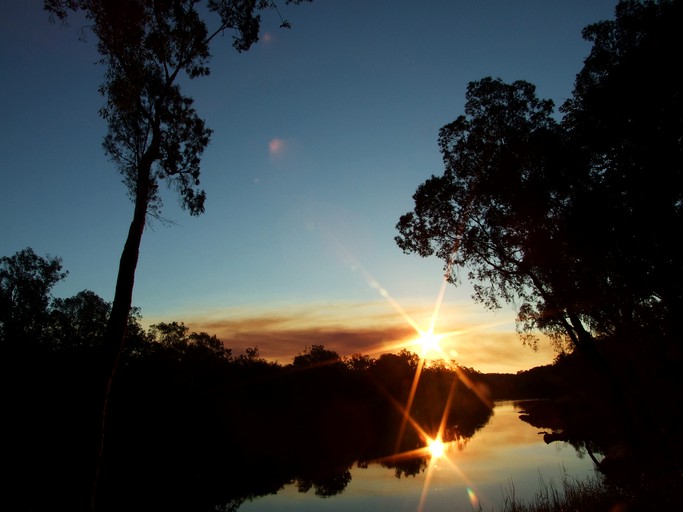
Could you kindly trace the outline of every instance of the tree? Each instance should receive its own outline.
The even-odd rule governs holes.
[[[681,39],[676,28],[682,17],[680,2],[619,2],[615,19],[586,27],[584,37],[593,42],[593,49],[577,79],[573,96],[562,108],[562,122],[554,121],[552,102],[537,99],[533,86],[525,82],[506,83],[488,78],[468,85],[465,114],[441,129],[438,142],[446,165],[444,175],[428,179],[415,193],[415,209],[399,219],[397,243],[405,251],[427,256],[435,254],[446,262],[449,279],[458,282],[452,268],[466,268],[475,285],[475,298],[493,309],[505,301],[517,303],[519,325],[525,333],[538,328],[586,353],[595,352],[595,339],[632,336],[635,325],[641,332],[663,336],[681,331],[672,312],[681,310],[682,277],[680,253],[673,245],[681,235],[682,171],[680,82],[674,64]]]
[[[317,345],[315,344],[310,347],[308,347],[301,353],[294,357],[292,364],[293,368],[309,368],[332,365],[339,366],[341,362],[341,358],[337,352],[331,350],[325,349],[323,345]]]
[[[649,338],[668,345],[677,344],[681,334],[680,312],[683,308],[683,260],[676,241],[683,235],[683,149],[680,142],[683,131],[683,107],[681,99],[681,81],[677,63],[683,41],[679,29],[683,16],[683,6],[680,2],[666,1],[623,1],[616,6],[615,19],[590,25],[582,33],[594,45],[577,77],[572,98],[562,106],[564,127],[572,139],[576,152],[582,154],[591,178],[581,197],[583,208],[574,212],[571,222],[584,228],[583,236],[571,240],[587,258],[585,262],[602,282],[602,289],[611,291],[602,302],[615,304],[610,332],[619,336],[630,336],[635,331],[645,331]]]
[[[42,340],[49,316],[50,292],[55,284],[66,277],[67,272],[62,270],[61,259],[49,256],[43,257],[39,256],[29,247],[18,252],[13,256],[0,258],[0,339],[15,346],[28,343],[39,344]]]
[[[520,301],[520,319],[532,319],[551,334],[567,333],[578,347],[586,338],[577,303],[568,295],[555,294],[556,288],[571,289],[572,279],[563,264],[566,259],[561,223],[572,175],[565,166],[570,161],[565,154],[561,130],[553,117],[553,103],[537,99],[533,85],[522,81],[506,84],[499,80],[486,78],[468,85],[465,113],[439,131],[439,145],[446,165],[443,176],[433,176],[418,188],[414,196],[415,210],[401,217],[398,227],[401,234],[395,239],[404,252],[416,252],[422,256],[435,254],[446,262],[448,278],[454,283],[458,282],[458,274],[451,271],[452,267],[466,267],[474,283],[475,299],[492,308],[499,308],[502,302]]]
[[[362,372],[366,371],[374,364],[374,360],[368,355],[364,355],[360,353],[356,353],[343,359],[344,364],[351,370],[355,372]]]
[[[53,19],[66,20],[71,12],[82,12],[91,23],[90,29],[97,39],[97,49],[106,68],[104,82],[99,89],[106,101],[99,114],[108,122],[108,132],[104,140],[104,150],[118,169],[134,203],[133,216],[120,260],[115,293],[103,343],[112,362],[105,393],[105,404],[124,344],[127,321],[131,308],[135,274],[142,235],[149,215],[159,215],[161,204],[159,186],[163,182],[176,189],[183,207],[193,216],[204,212],[205,193],[200,188],[200,158],[210,139],[211,132],[193,107],[193,100],[182,93],[179,81],[183,75],[191,79],[209,75],[210,45],[215,38],[226,31],[233,31],[233,47],[240,52],[247,50],[258,40],[261,10],[276,7],[272,0],[206,0],[206,11],[217,20],[214,29],[210,31],[196,0],[44,0],[44,7]],[[285,0],[286,4],[298,4],[307,0]],[[282,20],[282,27],[289,27],[289,22]]]
[[[620,1],[613,20],[589,25],[582,34],[594,45],[576,80],[573,95],[559,110],[564,116],[557,122],[551,101],[537,99],[533,85],[520,81],[509,84],[489,78],[468,85],[465,114],[441,129],[438,140],[446,168],[442,176],[432,176],[415,191],[415,209],[400,218],[396,242],[405,251],[444,259],[448,279],[457,284],[459,276],[453,271],[464,267],[475,286],[475,299],[494,309],[504,302],[516,305],[520,330],[529,335],[535,328],[553,336],[558,345],[588,356],[591,387],[590,399],[610,415],[613,431],[642,458],[661,463],[658,457],[675,446],[675,434],[664,439],[660,432],[677,432],[676,420],[661,413],[670,396],[680,396],[683,391],[675,377],[682,358],[680,312],[683,306],[683,261],[676,244],[683,234],[683,115],[678,68],[683,10],[681,1]]]
[[[108,122],[108,133],[104,140],[104,150],[117,167],[134,203],[134,213],[120,261],[115,294],[104,342],[116,362],[122,349],[128,315],[130,311],[140,244],[148,215],[158,215],[161,207],[160,184],[166,182],[177,190],[183,207],[193,215],[203,214],[205,194],[200,188],[200,158],[210,139],[211,132],[192,106],[193,100],[182,93],[178,78],[184,75],[191,79],[209,75],[210,45],[216,36],[227,31],[234,31],[233,46],[238,52],[246,51],[257,41],[260,25],[259,11],[276,6],[271,0],[207,0],[206,8],[217,17],[215,30],[210,31],[197,6],[197,0],[45,0],[44,7],[54,19],[66,20],[70,11],[81,11],[91,23],[90,29],[97,38],[97,47],[106,68],[105,79],[100,89],[106,101],[99,114]],[[300,3],[306,0],[285,0],[287,4]],[[284,19],[281,26],[289,27]]]
[[[200,357],[202,355],[220,360],[229,361],[232,357],[232,351],[224,346],[222,342],[214,335],[210,335],[205,332],[190,332],[189,328],[182,322],[174,322],[166,323],[162,322],[151,326],[149,330],[149,338],[160,345],[164,349],[174,354],[179,361],[190,356]]]
[[[83,290],[72,297],[64,299],[60,298],[54,299],[50,308],[50,334],[52,345],[60,345],[62,349],[66,347],[77,348],[93,348],[101,346],[109,315],[111,309],[111,305],[95,293],[89,290]]]

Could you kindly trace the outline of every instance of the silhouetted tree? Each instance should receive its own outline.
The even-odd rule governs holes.
[[[259,11],[275,6],[272,0],[206,0],[206,10],[217,18],[215,27],[210,31],[196,0],[44,0],[44,6],[51,16],[65,21],[70,11],[81,11],[91,23],[89,28],[97,38],[97,48],[106,67],[105,78],[100,90],[106,102],[99,114],[107,121],[109,130],[104,140],[105,152],[117,166],[135,206],[132,220],[120,261],[114,298],[105,336],[105,347],[111,354],[113,378],[123,346],[128,315],[130,311],[140,244],[148,215],[159,215],[161,204],[159,186],[163,181],[177,190],[183,207],[193,216],[204,212],[205,193],[200,188],[200,158],[209,141],[211,132],[192,106],[193,100],[182,93],[179,80],[182,75],[192,79],[209,74],[210,44],[215,37],[227,31],[233,31],[233,46],[238,52],[247,51],[258,39],[260,20]],[[306,0],[286,0],[285,3],[300,3]],[[289,27],[284,19],[281,26]]]
[[[681,323],[680,313],[683,309],[683,257],[676,241],[683,236],[683,149],[680,142],[683,131],[683,106],[678,62],[682,42],[679,28],[683,18],[683,5],[677,1],[623,1],[617,5],[614,20],[593,24],[584,29],[583,37],[594,44],[576,81],[572,98],[562,106],[563,124],[591,179],[574,190],[573,201],[582,206],[573,210],[569,221],[573,237],[569,242],[582,256],[581,264],[591,272],[582,285],[589,288],[597,307],[591,321],[603,331],[626,339],[640,332],[664,354],[673,350],[680,354]]]
[[[49,318],[50,293],[55,284],[67,276],[67,272],[63,271],[60,258],[39,256],[30,248],[26,248],[12,256],[0,258],[0,340],[15,345],[41,342]]]
[[[226,348],[223,344],[215,335],[211,335],[205,332],[191,332],[189,328],[182,322],[174,322],[166,323],[162,322],[151,326],[148,334],[150,339],[154,342],[159,343],[162,348],[174,354],[180,360],[190,357],[199,357],[204,356],[227,361],[232,359],[232,353],[231,349]]]
[[[57,298],[53,300],[50,309],[50,332],[51,344],[56,348],[88,348],[101,347],[105,329],[111,308],[110,304],[90,290],[84,290],[69,298]]]
[[[358,372],[366,371],[371,367],[374,362],[370,356],[358,353],[344,358],[344,362],[347,367],[351,370]]]
[[[644,454],[661,431],[675,432],[675,419],[660,417],[668,398],[681,396],[681,386],[674,376],[682,358],[680,312],[683,307],[683,261],[676,242],[683,234],[683,116],[679,70],[683,5],[680,1],[619,1],[614,19],[588,26],[582,34],[594,45],[577,77],[572,98],[563,105],[561,122],[554,118],[552,101],[537,99],[533,85],[520,81],[509,84],[488,77],[468,85],[465,114],[441,129],[438,140],[446,168],[442,176],[432,176],[414,193],[415,209],[399,219],[397,243],[405,251],[427,256],[434,254],[445,261],[448,278],[457,284],[455,269],[465,268],[475,287],[475,299],[494,309],[505,302],[517,305],[519,330],[527,334],[539,329],[552,336],[560,347],[575,349],[593,361],[591,399],[600,401],[603,409],[615,406],[612,416],[614,431]]]
[[[492,308],[499,308],[502,302],[519,301],[520,317],[534,319],[536,324],[554,334],[568,334],[577,346],[589,337],[580,317],[579,305],[569,296],[556,293],[557,287],[568,288],[564,281],[569,280],[565,247],[561,237],[561,219],[566,198],[566,158],[562,158],[561,132],[554,119],[552,102],[537,99],[533,85],[520,81],[510,84],[488,78],[468,85],[465,115],[440,129],[439,142],[446,168],[442,176],[433,176],[418,188],[414,196],[415,210],[401,217],[398,227],[401,234],[395,239],[404,252],[416,252],[422,256],[435,254],[445,261],[451,281],[457,284],[458,274],[450,271],[450,267],[466,267],[475,288],[475,299]]]
[[[303,352],[294,357],[292,365],[293,367],[298,368],[322,366],[341,363],[341,359],[338,353],[324,348],[324,345],[312,345],[311,347],[307,347]]]
[[[586,27],[584,37],[593,42],[593,49],[576,81],[573,97],[560,109],[566,114],[560,124],[554,119],[552,101],[537,99],[533,85],[520,81],[509,84],[489,78],[468,85],[465,114],[441,129],[438,142],[445,162],[445,174],[428,179],[415,193],[415,209],[399,219],[397,243],[405,251],[427,256],[435,254],[446,262],[452,282],[459,277],[449,269],[463,267],[475,284],[475,298],[493,309],[508,301],[518,305],[519,328],[528,334],[539,327],[564,346],[563,339],[586,353],[595,353],[595,337],[631,334],[635,325],[664,337],[665,327],[680,333],[680,322],[673,321],[673,311],[681,311],[683,288],[680,254],[674,243],[682,234],[683,155],[680,144],[682,130],[680,88],[676,66],[680,37],[677,27],[682,18],[680,2],[619,2],[615,19]]]
[[[130,310],[140,242],[148,215],[158,215],[161,207],[159,185],[165,181],[178,191],[182,206],[195,216],[204,212],[205,193],[200,188],[200,158],[209,141],[211,132],[192,106],[193,100],[182,93],[178,80],[183,74],[191,79],[209,74],[210,44],[216,36],[233,30],[233,46],[238,51],[246,51],[257,41],[260,24],[259,11],[274,6],[271,0],[245,1],[207,0],[206,6],[209,12],[216,15],[216,26],[210,32],[195,0],[45,0],[44,7],[54,17],[65,21],[70,11],[82,11],[91,23],[90,28],[97,38],[97,47],[106,68],[105,80],[100,89],[107,101],[99,113],[108,123],[109,131],[104,140],[104,150],[120,170],[135,206],[133,217],[120,262],[115,295],[106,335],[106,344],[115,359],[121,351],[127,317]],[[286,3],[300,3],[306,0],[287,0]]]

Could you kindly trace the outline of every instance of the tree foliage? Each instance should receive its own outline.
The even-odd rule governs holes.
[[[315,344],[309,347],[308,347],[301,353],[294,357],[292,365],[296,368],[301,368],[322,366],[334,364],[337,365],[341,363],[341,359],[338,353],[331,350],[325,349],[323,345]]]
[[[192,79],[210,74],[210,44],[216,35],[232,30],[234,49],[245,52],[257,41],[260,22],[258,11],[275,6],[271,1],[242,1],[208,0],[206,5],[209,12],[216,15],[216,26],[210,31],[197,6],[197,0],[45,0],[44,7],[55,19],[66,20],[70,11],[82,11],[91,23],[89,28],[97,39],[97,48],[106,67],[105,79],[100,89],[106,103],[99,113],[108,123],[109,131],[104,140],[105,152],[117,166],[132,198],[136,200],[141,196],[156,213],[160,207],[159,184],[165,181],[178,191],[182,206],[195,216],[203,212],[205,193],[200,188],[200,158],[209,141],[211,132],[192,106],[194,100],[182,93],[178,80],[181,73]]]
[[[207,0],[201,9],[199,0],[44,0],[44,7],[53,19],[64,21],[73,13],[82,13],[90,24],[89,29],[97,40],[97,49],[105,69],[104,80],[99,90],[106,100],[99,114],[107,122],[108,130],[103,143],[104,151],[120,172],[134,205],[133,215],[119,263],[115,293],[104,336],[104,345],[111,363],[105,378],[101,435],[91,510],[95,508],[95,495],[104,443],[108,398],[125,344],[140,246],[148,215],[159,216],[161,209],[160,184],[165,183],[177,191],[182,206],[193,216],[204,212],[205,193],[200,187],[200,163],[203,152],[209,143],[211,132],[193,106],[193,99],[183,93],[180,83],[182,78],[193,79],[209,75],[210,46],[216,37],[228,31],[233,34],[233,47],[240,52],[248,50],[258,39],[261,10],[276,7],[273,0]],[[307,0],[285,0],[286,4],[297,4]],[[290,27],[284,19],[281,26]]]
[[[83,290],[72,297],[54,299],[51,304],[50,311],[50,337],[53,344],[60,344],[75,348],[87,347],[91,348],[100,347],[103,339],[107,321],[111,308],[110,304],[90,290]]]
[[[38,255],[29,247],[18,252],[12,256],[0,258],[0,339],[6,342],[17,343],[39,343],[43,338],[44,332],[49,314],[50,293],[55,284],[66,277],[67,272],[63,271],[61,259],[49,256],[43,257]]]
[[[177,190],[182,206],[195,216],[204,212],[205,193],[200,187],[200,164],[202,153],[209,143],[211,132],[193,106],[193,99],[183,93],[180,84],[182,76],[191,79],[209,75],[210,47],[216,36],[231,32],[233,47],[240,52],[248,50],[258,39],[261,10],[276,7],[272,0],[207,0],[203,10],[198,0],[44,0],[44,7],[53,19],[65,21],[74,12],[83,14],[90,24],[88,28],[97,39],[97,48],[106,71],[100,90],[106,101],[99,114],[107,121],[108,131],[103,144],[105,152],[117,167],[135,206],[132,220],[120,262],[115,294],[106,336],[114,361],[120,354],[131,304],[140,243],[148,215],[160,215],[161,203],[159,188],[163,181]],[[297,4],[307,0],[286,0],[286,4]],[[284,19],[282,26],[290,26]]]
[[[222,342],[214,335],[211,335],[205,332],[191,332],[188,326],[181,322],[163,322],[150,326],[149,331],[149,337],[150,341],[157,343],[165,350],[176,355],[179,360],[192,357],[200,357],[202,356],[225,360],[232,360],[232,351],[224,346]]]
[[[573,96],[561,107],[562,120],[555,120],[552,101],[537,99],[533,85],[520,81],[509,84],[488,77],[468,85],[464,115],[440,129],[439,142],[445,165],[444,175],[431,177],[415,191],[415,209],[399,219],[397,242],[404,251],[426,256],[434,254],[446,262],[447,276],[455,283],[458,277],[452,270],[465,268],[475,287],[475,298],[493,309],[505,302],[516,304],[520,329],[527,334],[538,328],[553,336],[560,346],[591,350],[597,337],[632,336],[635,330],[664,338],[679,330],[673,312],[680,311],[683,288],[682,262],[674,241],[681,236],[682,166],[680,79],[675,68],[681,36],[677,28],[682,20],[680,2],[622,1],[617,6],[615,19],[591,25],[582,33],[594,46],[576,80]]]
[[[683,20],[683,6],[677,1],[619,2],[614,19],[586,27],[582,35],[594,45],[577,77],[573,97],[562,106],[565,128],[573,143],[575,152],[582,155],[586,175],[584,189],[579,189],[575,198],[577,205],[568,221],[573,231],[582,233],[571,240],[583,257],[582,264],[593,271],[594,287],[607,314],[598,319],[606,332],[624,335],[647,324],[651,337],[665,339],[680,335],[679,314],[683,305],[683,261],[677,242],[683,233],[683,147],[681,141],[683,126],[682,82],[677,64],[683,39],[678,28]]]

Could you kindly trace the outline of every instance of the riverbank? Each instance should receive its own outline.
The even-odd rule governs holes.
[[[683,492],[680,485],[680,477],[677,482],[659,482],[655,484],[626,489],[606,484],[603,478],[595,476],[580,480],[565,474],[560,487],[551,483],[540,482],[539,490],[533,499],[525,502],[516,497],[513,484],[505,492],[504,502],[501,512],[638,512],[677,510],[683,502]]]

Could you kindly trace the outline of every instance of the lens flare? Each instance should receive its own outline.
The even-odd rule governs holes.
[[[472,488],[468,487],[467,489],[467,493],[470,500],[472,506],[474,510],[478,509],[479,505],[479,501],[476,495],[472,489]]]
[[[486,405],[493,405],[456,364],[451,364],[454,374],[437,434],[433,439],[412,416],[411,411],[422,372],[428,366],[427,359],[428,352],[443,360],[447,355],[440,343],[442,339],[457,336],[464,331],[435,332],[446,288],[450,280],[452,262],[450,261],[432,310],[428,329],[424,329],[391,295],[380,283],[373,278],[353,256],[348,254],[354,262],[353,271],[359,271],[364,275],[369,286],[377,291],[415,331],[419,337],[406,342],[398,343],[391,348],[396,350],[419,346],[422,350],[414,374],[412,385],[405,404],[399,402],[392,396],[387,396],[401,414],[402,420],[398,433],[394,453],[375,461],[393,461],[417,457],[431,457],[432,462],[440,459],[455,469],[468,486],[467,493],[474,509],[479,509],[479,499],[471,488],[472,482],[460,469],[447,451],[447,445],[461,447],[461,440],[457,437],[447,436],[448,442],[444,443],[443,439],[449,413],[451,409],[458,382],[464,382],[466,386],[473,390]],[[421,448],[401,452],[401,443],[407,427],[412,427],[425,443]],[[417,512],[423,512],[430,483],[440,464],[430,464],[427,469]],[[448,354],[457,355],[455,349],[449,349]],[[453,249],[454,256],[458,248],[456,244]],[[339,244],[341,249],[348,253],[343,245]]]
[[[429,451],[432,459],[437,459],[443,456],[445,452],[445,444],[438,438],[431,441],[428,445]]]
[[[421,332],[419,337],[415,342],[421,347],[421,351],[422,357],[426,357],[428,353],[433,352],[441,353],[441,348],[439,343],[442,337],[434,333],[432,329],[427,330],[429,331]]]
[[[275,156],[280,155],[284,151],[285,143],[283,139],[279,138],[273,138],[268,145],[269,152],[271,156]]]

